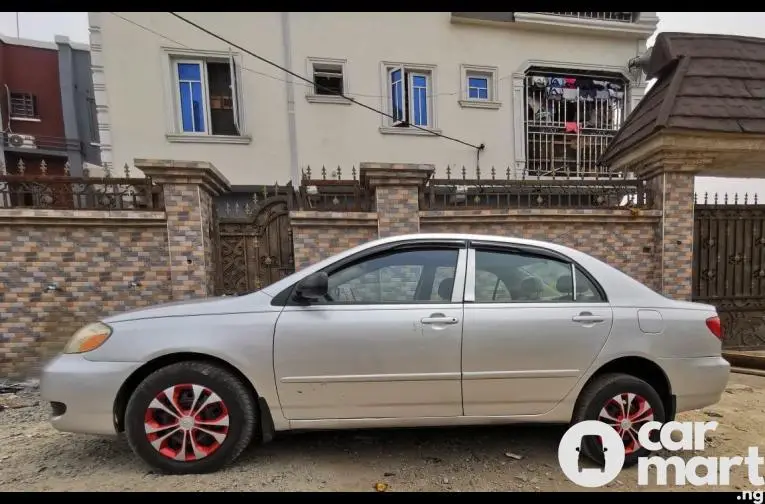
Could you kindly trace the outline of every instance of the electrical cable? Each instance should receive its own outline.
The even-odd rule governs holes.
[[[194,49],[190,46],[180,42],[143,25],[133,20],[124,17],[114,12],[108,12],[112,15],[149,33],[185,48],[190,49]],[[287,83],[288,81],[280,77],[265,73],[240,65],[241,69],[261,77],[265,77],[283,83]],[[378,95],[358,93],[347,93],[348,96],[352,96],[368,98],[386,98],[382,95]],[[425,95],[430,98],[441,96],[455,96],[460,93],[455,92],[450,92],[446,93],[437,93]],[[308,88],[314,88],[314,83],[309,84],[302,82],[292,82],[295,84]]]
[[[394,120],[397,119],[392,115],[377,109],[325,86],[317,84],[309,79],[247,49],[178,14],[174,12],[170,12],[171,15],[205,33],[227,44],[240,50],[257,59],[301,80],[306,82],[333,95],[342,97],[352,103],[360,106],[371,111]],[[420,130],[432,135],[456,142],[470,147],[480,151],[484,149],[484,143],[478,146],[462,140],[415,125],[407,123],[409,127]]]

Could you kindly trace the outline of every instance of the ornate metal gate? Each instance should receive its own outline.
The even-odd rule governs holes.
[[[745,198],[740,202],[737,196],[730,204],[726,194],[724,200],[718,203],[716,195],[712,204],[705,198],[704,204],[696,204],[694,215],[695,224],[694,237],[693,300],[715,305],[720,315],[725,335],[724,348],[729,349],[765,349],[765,206]]]
[[[232,206],[231,201],[225,201],[223,211],[219,211],[220,282],[219,293],[229,295],[242,294],[262,288],[294,272],[294,261],[292,235],[289,220],[289,212],[292,207],[294,197],[291,187],[287,186],[280,195],[278,186],[274,195],[269,195],[269,191],[263,190],[262,200],[258,200],[257,192],[242,204],[237,200]]]

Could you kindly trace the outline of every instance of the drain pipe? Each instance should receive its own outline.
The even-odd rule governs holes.
[[[285,73],[286,79],[287,116],[288,134],[288,141],[290,153],[290,176],[293,182],[293,189],[297,189],[301,181],[298,163],[298,152],[295,107],[295,87],[292,75]],[[282,35],[284,66],[292,71],[291,44],[290,23],[289,12],[281,12]]]

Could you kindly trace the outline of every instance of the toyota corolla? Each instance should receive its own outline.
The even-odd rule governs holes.
[[[647,453],[635,434],[646,421],[671,421],[676,413],[717,403],[729,377],[729,365],[721,356],[722,329],[714,306],[668,299],[612,267],[580,251],[547,242],[489,236],[450,234],[417,234],[377,240],[337,254],[251,294],[166,304],[107,317],[77,330],[62,353],[47,365],[42,376],[42,396],[52,404],[52,425],[61,431],[107,435],[124,434],[135,453],[152,467],[171,474],[212,472],[235,460],[252,441],[269,441],[278,431],[411,426],[449,426],[528,422],[563,423],[597,420],[613,425],[624,441],[627,466]],[[595,437],[581,446],[584,453],[602,464],[602,448]]]

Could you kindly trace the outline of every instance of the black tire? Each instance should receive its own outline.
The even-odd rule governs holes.
[[[601,375],[587,385],[580,395],[576,405],[572,420],[572,424],[588,420],[598,420],[602,409],[610,399],[622,394],[633,393],[645,399],[653,410],[653,420],[663,423],[666,421],[666,415],[662,399],[653,387],[645,381],[630,375],[618,373]],[[601,466],[605,463],[603,450],[593,436],[589,436],[582,440],[582,453]],[[635,465],[640,457],[647,456],[651,451],[641,446],[637,450],[625,455],[624,468]],[[658,438],[658,431],[653,434]]]
[[[125,433],[131,449],[150,466],[166,474],[197,474],[214,472],[235,460],[251,442],[256,431],[258,409],[252,393],[241,380],[226,370],[214,364],[197,361],[187,361],[166,366],[152,373],[139,384],[128,401],[125,416]],[[180,442],[185,443],[186,437],[170,436],[175,444],[175,450],[194,453],[197,446],[205,447],[204,440],[210,441],[206,447],[215,446],[209,455],[190,461],[174,460],[163,454],[151,444],[146,431],[145,420],[150,403],[167,389],[186,384],[201,385],[219,396],[223,404],[214,403],[199,410],[199,415],[211,408],[217,408],[218,415],[223,419],[227,412],[228,424],[222,443],[212,443],[213,438],[195,430],[196,444],[178,449]],[[204,427],[209,430],[225,429],[225,427]],[[164,436],[172,427],[156,435]],[[165,413],[154,407],[151,412]]]

